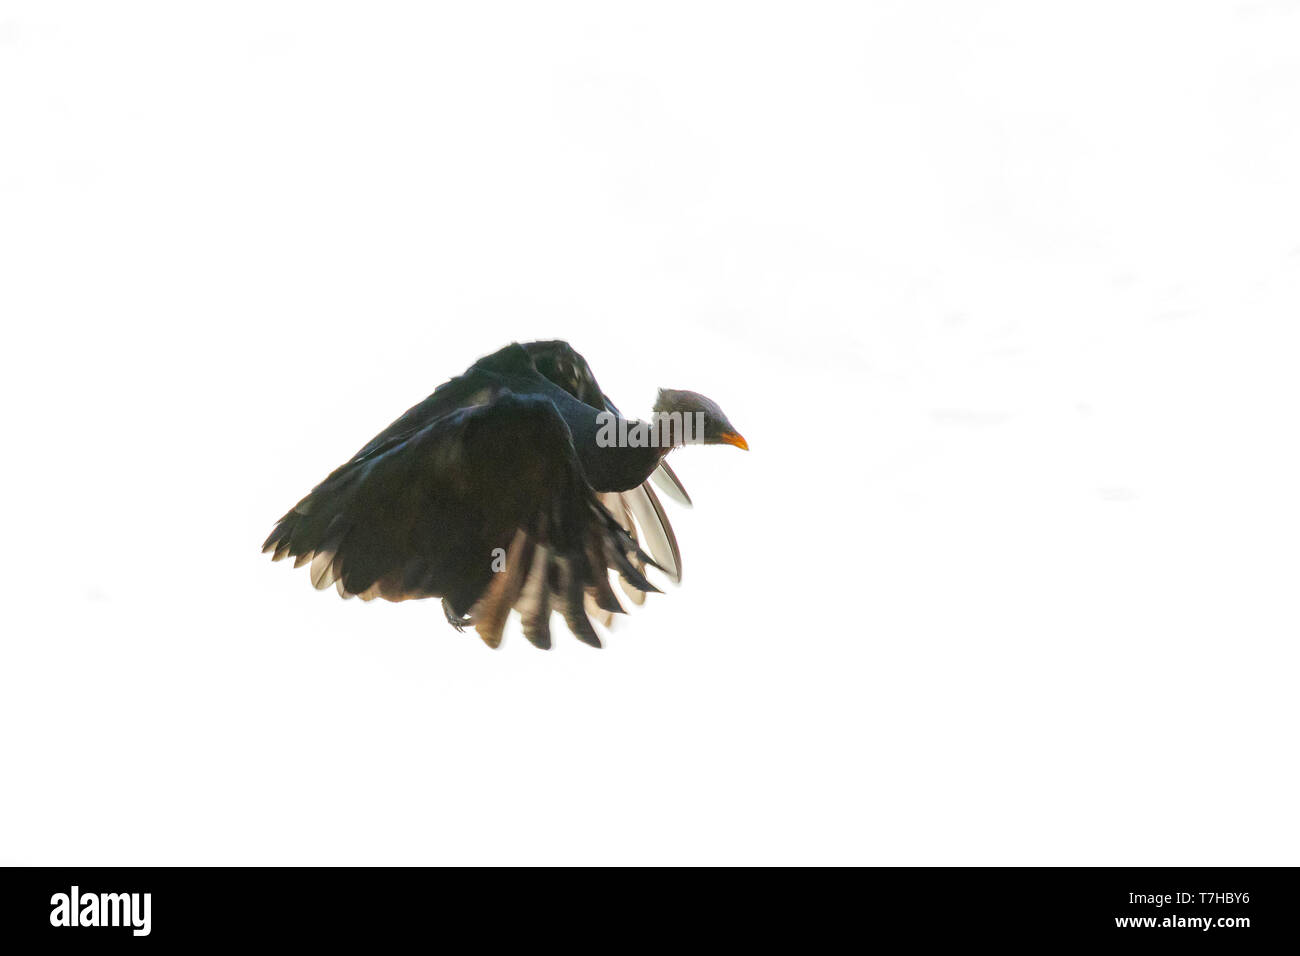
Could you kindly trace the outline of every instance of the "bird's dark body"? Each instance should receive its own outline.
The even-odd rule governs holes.
[[[398,418],[287,513],[268,538],[263,549],[311,565],[312,582],[317,588],[335,584],[341,595],[394,600],[442,596],[449,619],[459,626],[473,622],[489,645],[496,646],[511,607],[521,610],[526,635],[538,646],[549,646],[549,610],[558,609],[579,639],[600,645],[583,606],[605,616],[622,609],[609,586],[608,570],[617,570],[634,601],[653,589],[644,573],[647,564],[666,565],[671,578],[679,574],[679,554],[665,516],[646,480],[662,463],[664,448],[601,447],[597,441],[600,412],[614,411],[582,357],[564,342],[512,344],[480,360]],[[632,513],[642,525],[658,523],[651,541],[664,545],[653,559],[639,548]],[[668,471],[670,485],[681,487]]]
[[[644,482],[663,459],[660,448],[599,448],[596,439],[600,426],[597,415],[606,410],[604,397],[582,358],[565,343],[544,342],[522,346],[514,343],[476,362],[466,373],[447,382],[373,439],[356,457],[405,437],[487,390],[494,396],[506,393],[534,398],[552,404],[569,429],[585,476],[596,492],[623,492]],[[544,361],[535,364],[529,350],[533,345],[546,347],[540,351]],[[581,375],[573,361],[562,357],[565,349],[581,364]],[[572,383],[568,391],[556,382]],[[542,374],[541,367],[549,370],[553,377]]]

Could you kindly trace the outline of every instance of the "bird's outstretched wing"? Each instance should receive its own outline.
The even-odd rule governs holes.
[[[460,626],[472,623],[490,646],[497,646],[511,607],[520,609],[526,637],[538,646],[550,647],[550,610],[558,610],[578,638],[597,647],[601,643],[583,609],[586,600],[608,615],[623,611],[610,587],[608,570],[616,570],[632,593],[656,590],[644,576],[646,563],[657,565],[602,505],[581,471],[568,426],[548,399],[482,387],[467,375],[448,383],[366,445],[356,457],[329,476],[282,518],[263,546],[277,560],[293,556],[297,566],[310,562],[312,583],[319,589],[334,585],[342,596],[396,600],[441,596],[449,618]]]
[[[647,547],[657,563],[674,582],[681,582],[681,557],[674,530],[649,480],[628,491],[602,495],[603,504],[635,539],[639,525]],[[539,373],[577,399],[597,409],[603,409],[622,417],[616,406],[602,390],[584,357],[563,340],[528,342],[524,346]],[[665,458],[652,473],[651,479],[672,498],[689,507],[691,499]],[[637,603],[644,601],[643,594],[628,594]]]

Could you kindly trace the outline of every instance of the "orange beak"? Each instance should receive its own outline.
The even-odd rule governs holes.
[[[750,450],[745,438],[741,435],[737,433],[726,432],[719,435],[720,440],[724,443],[729,444],[744,450]]]

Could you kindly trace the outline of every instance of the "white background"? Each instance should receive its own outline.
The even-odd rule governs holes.
[[[57,3],[0,1],[0,310],[3,326],[5,616],[0,654],[0,861],[12,863],[807,863],[1296,864],[1300,526],[1295,320],[1300,302],[1300,5],[1287,2],[708,4]],[[626,413],[647,415],[656,386],[696,388],[719,401],[754,449],[686,448],[673,459],[697,506],[672,510],[684,554],[684,583],[621,621],[600,653],[564,637],[546,654],[511,633],[498,653],[448,628],[436,602],[347,604],[258,552],[276,517],[396,415],[475,359],[509,341],[559,336],[573,342]]]

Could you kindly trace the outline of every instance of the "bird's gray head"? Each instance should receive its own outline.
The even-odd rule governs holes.
[[[717,403],[699,393],[687,390],[661,389],[653,408],[657,416],[669,415],[675,437],[673,443],[729,444],[748,451],[747,442],[732,425]],[[680,414],[681,432],[677,420],[673,415]]]

